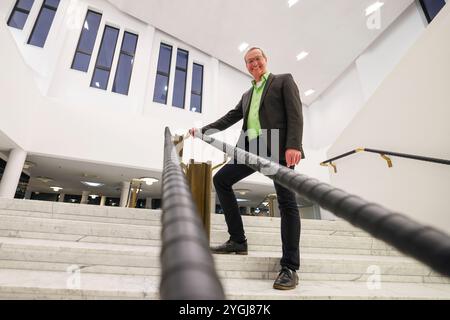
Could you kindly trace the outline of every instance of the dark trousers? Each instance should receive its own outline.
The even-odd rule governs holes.
[[[228,163],[216,173],[213,179],[214,185],[221,205],[223,209],[231,241],[240,242],[246,240],[244,229],[236,198],[232,186],[239,181],[255,172],[255,171],[244,164],[240,164]],[[299,270],[299,261],[300,219],[295,194],[287,189],[274,182],[278,200],[281,218],[282,257],[280,263],[281,266],[285,266],[295,270]],[[286,165],[286,161],[280,161],[280,165]]]

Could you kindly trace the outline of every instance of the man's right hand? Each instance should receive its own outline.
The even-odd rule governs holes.
[[[192,128],[189,130],[189,134],[193,137],[195,138],[195,131],[199,129],[195,128]]]

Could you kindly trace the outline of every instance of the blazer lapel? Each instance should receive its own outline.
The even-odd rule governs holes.
[[[260,109],[258,110],[261,110],[262,105],[263,107],[263,103],[265,96],[266,96],[270,86],[272,83],[274,79],[274,75],[271,73],[270,73],[263,91],[260,102]]]
[[[246,128],[246,124],[248,117],[249,110],[250,108],[250,104],[252,96],[253,90],[253,86],[250,90],[245,93],[243,99],[242,104],[243,108],[244,120],[244,124]]]

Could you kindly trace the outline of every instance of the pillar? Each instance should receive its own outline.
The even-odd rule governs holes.
[[[27,155],[26,151],[17,148],[10,151],[8,159],[5,170],[2,177],[0,184],[0,198],[8,198],[13,199],[15,195],[20,178],[25,161]]]

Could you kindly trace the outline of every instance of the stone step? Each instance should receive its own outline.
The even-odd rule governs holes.
[[[0,269],[0,299],[158,299],[159,276],[138,276],[91,274],[81,274],[79,278],[72,274],[64,272],[36,271],[8,269]],[[273,280],[235,279],[228,279],[223,281],[227,299],[256,300],[293,299],[397,299],[450,299],[450,285],[434,284],[388,283],[382,282],[380,287],[369,286],[365,282],[317,281],[302,281],[295,290],[279,291],[272,289]]]
[[[157,226],[146,226],[82,221],[27,217],[0,215],[0,231],[2,235],[19,237],[22,231],[30,237],[32,233],[56,235],[62,240],[82,241],[89,237],[97,237],[120,238],[147,240],[159,240],[160,236],[161,228]],[[303,234],[300,241],[301,247],[351,249],[370,250],[370,254],[384,254],[391,255],[395,250],[381,241],[367,237],[344,236],[338,235],[325,235]],[[247,232],[246,234],[250,246],[255,245],[255,249],[265,246],[281,246],[280,232]],[[214,230],[211,234],[211,243],[214,244],[222,243],[228,239],[229,235],[225,230]],[[65,239],[63,235],[69,235]]]
[[[9,268],[30,269],[39,268],[55,271],[75,264],[85,272],[154,275],[159,274],[159,248],[150,246],[107,245],[101,244],[25,239],[0,238],[0,268]],[[370,268],[376,267],[385,281],[410,282],[435,282],[447,280],[425,266],[409,258],[395,257],[313,254],[301,253],[301,276],[307,280],[340,280],[363,281],[371,274]],[[213,255],[215,260],[218,273],[226,278],[244,278],[273,279],[279,269],[279,261],[281,254],[270,252],[262,252],[250,251],[248,256],[230,255]]]
[[[161,226],[160,215],[152,213],[145,219],[131,219],[97,216],[91,215],[67,214],[40,212],[0,209],[0,216],[25,217],[52,219],[77,221],[96,222],[100,222],[116,224],[138,225],[151,226]],[[315,223],[311,223],[307,220],[302,220],[302,233],[306,234],[315,233],[313,234],[333,235],[370,237],[370,235],[363,231],[351,230],[332,230],[331,225],[328,230]],[[280,229],[279,220],[272,220],[272,222],[266,226],[252,225],[245,225],[245,230],[253,232],[279,232]],[[220,217],[212,219],[211,230],[227,230],[224,219]],[[258,219],[271,219],[262,217]],[[258,220],[257,220],[252,223],[257,224]]]
[[[109,218],[114,218],[134,221],[137,225],[141,223],[139,220],[160,220],[161,210],[139,209],[126,208],[76,204],[30,200],[8,199],[0,199],[0,213],[10,211],[23,211],[31,213],[35,212],[62,215],[80,216],[86,219],[86,217]],[[337,221],[302,219],[302,227],[308,229],[328,230],[337,231],[346,231],[363,232],[350,224],[341,220]],[[248,216],[243,216],[244,226],[267,227],[272,227],[279,228],[280,224],[280,218]],[[211,214],[212,225],[217,224],[225,225],[224,216],[220,214]]]

